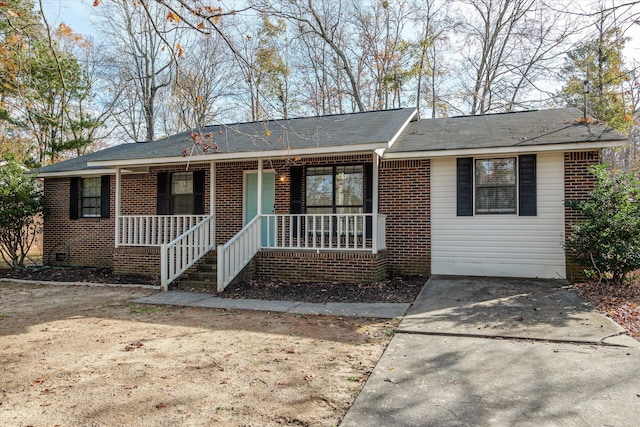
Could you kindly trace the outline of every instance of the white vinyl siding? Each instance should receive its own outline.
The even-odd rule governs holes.
[[[563,243],[564,223],[564,170],[563,153],[540,153],[537,157],[537,216],[499,215],[486,214],[473,216],[456,216],[456,158],[431,159],[432,274],[443,274],[518,277],[566,278]]]

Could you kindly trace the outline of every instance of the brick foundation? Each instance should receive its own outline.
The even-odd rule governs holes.
[[[596,177],[587,171],[589,167],[601,162],[601,151],[586,151],[584,152],[572,152],[564,153],[564,197],[565,201],[584,200],[593,189],[596,181]],[[582,277],[582,272],[586,266],[578,264],[573,260],[573,254],[566,250],[567,280],[574,281]],[[572,231],[571,225],[585,218],[577,211],[565,206],[565,242]]]
[[[115,249],[113,256],[113,269],[116,274],[139,274],[160,278],[160,247],[120,247]]]
[[[308,282],[317,281],[345,282],[370,282],[382,280],[386,277],[387,254],[384,250],[376,254],[361,252],[298,252],[287,250],[260,251],[255,258],[255,270],[257,277],[266,280],[284,280]]]

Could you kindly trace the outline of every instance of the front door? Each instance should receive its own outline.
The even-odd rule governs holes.
[[[250,171],[245,173],[244,208],[244,220],[243,225],[247,224],[256,216],[258,211],[257,206],[258,196],[258,171]],[[272,171],[263,171],[262,210],[262,214],[273,214],[275,205],[275,173]],[[269,238],[268,219],[263,217],[262,224],[262,244],[267,245],[268,241],[270,245],[273,245],[274,238],[272,229]]]

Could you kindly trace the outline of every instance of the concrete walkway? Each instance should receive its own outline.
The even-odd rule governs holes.
[[[634,426],[640,424],[640,342],[626,336],[618,325],[598,313],[559,281],[432,276],[406,316],[393,339],[352,407],[341,422],[341,427],[377,425],[382,426],[476,426],[480,425],[517,426]]]
[[[311,303],[280,301],[272,301],[249,299],[241,299],[221,298],[205,293],[172,291],[163,292],[134,300],[131,302],[144,304],[173,305],[196,307],[218,308],[290,313],[307,315],[312,314],[357,317],[390,318],[401,318],[409,308],[410,304],[394,303]]]

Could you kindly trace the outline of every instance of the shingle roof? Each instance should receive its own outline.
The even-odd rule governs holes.
[[[290,149],[303,149],[326,148],[345,146],[362,146],[379,144],[382,149],[394,138],[402,127],[415,113],[415,109],[397,109],[389,110],[314,117],[208,126],[197,131],[202,134],[211,133],[212,139],[218,146],[218,153],[249,153],[254,152],[264,154],[279,152]],[[89,170],[87,162],[141,159],[156,159],[181,157],[184,149],[193,147],[191,130],[151,142],[122,144],[91,154],[38,169],[37,174]],[[210,152],[214,158],[216,153]]]
[[[394,145],[384,153],[400,153],[451,150],[478,149],[484,148],[538,146],[543,145],[588,142],[623,141],[628,139],[604,124],[582,124],[578,121],[583,115],[582,111],[572,108],[546,110],[433,119],[418,120],[409,124]]]

